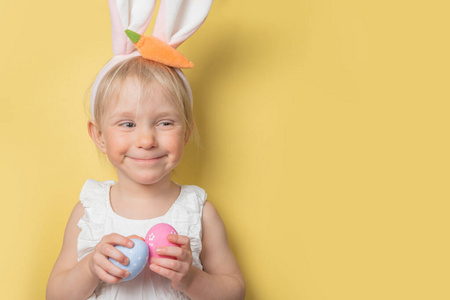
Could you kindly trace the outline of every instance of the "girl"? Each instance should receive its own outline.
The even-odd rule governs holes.
[[[88,132],[99,150],[107,156],[117,172],[118,182],[88,180],[83,187],[80,196],[80,202],[76,204],[66,226],[62,249],[50,276],[47,288],[47,299],[245,299],[245,286],[242,274],[228,244],[225,227],[218,213],[211,203],[207,201],[204,190],[196,186],[181,186],[171,181],[171,173],[181,159],[185,145],[194,129],[190,88],[179,70],[140,56],[135,51],[130,54],[108,64],[94,86],[92,103],[93,119],[88,122]],[[122,282],[130,274],[111,263],[110,257],[126,266],[129,259],[113,246],[119,245],[131,248],[133,244],[130,238],[141,238],[155,223],[170,223],[176,228],[180,235],[168,235],[168,240],[180,247],[164,247],[157,249],[158,253],[172,258],[152,258],[149,267],[131,281]],[[166,5],[162,0],[160,10]],[[117,7],[111,8],[111,16]]]

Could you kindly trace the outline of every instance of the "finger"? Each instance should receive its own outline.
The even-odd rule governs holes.
[[[190,268],[191,268],[192,264],[191,262],[162,258],[152,258],[151,260],[151,264],[152,266],[161,268],[173,271],[174,272],[181,274],[181,277],[188,273]]]
[[[181,272],[186,269],[185,265],[188,263],[168,258],[152,258],[151,260],[151,264],[157,265],[157,266],[172,270],[177,272]]]
[[[145,239],[139,236],[135,235],[130,235],[132,236],[128,236],[127,238],[132,239],[141,239],[139,240],[145,241]]]
[[[105,257],[101,258],[103,259],[98,259],[96,262],[97,267],[112,276],[117,277],[121,279],[125,278],[129,276],[129,272],[126,270],[124,270],[113,264],[110,260]]]
[[[114,233],[113,233],[103,237],[102,242],[113,245],[114,246],[119,245],[130,248],[133,247],[134,243],[133,242],[130,238]]]
[[[170,269],[165,268],[155,264],[151,264],[150,267],[151,270],[156,273],[162,276],[167,278],[172,281],[179,281],[181,280],[183,276],[181,273],[174,271]]]
[[[186,249],[190,249],[190,238],[186,236],[180,235],[169,234],[167,237],[168,241],[172,243],[180,245],[182,248]]]
[[[128,265],[129,261],[128,257],[127,257],[120,251],[116,248],[109,244],[104,243],[100,243],[102,244],[97,245],[96,249],[98,253],[104,256],[104,257],[108,257],[113,259],[124,265]]]
[[[124,279],[123,278],[111,275],[100,267],[96,265],[95,270],[95,271],[98,277],[103,281],[110,284],[115,284],[120,282]]]
[[[157,255],[168,257],[172,257],[178,260],[190,262],[192,262],[192,254],[190,250],[181,248],[182,247],[160,247],[155,250]]]

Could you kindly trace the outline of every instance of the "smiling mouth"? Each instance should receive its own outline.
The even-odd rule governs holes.
[[[134,161],[139,162],[151,162],[156,161],[162,158],[164,156],[159,156],[161,157],[147,158],[140,158],[128,157]]]

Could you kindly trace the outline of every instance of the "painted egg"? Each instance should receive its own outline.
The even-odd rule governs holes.
[[[169,242],[167,238],[168,234],[178,234],[176,230],[171,225],[164,223],[160,223],[153,226],[148,232],[146,236],[145,241],[148,246],[150,253],[150,257],[166,257],[168,256],[157,255],[155,251],[157,247],[167,247],[172,246],[179,247],[179,245]]]
[[[130,272],[129,276],[123,279],[123,281],[128,281],[133,279],[140,274],[147,264],[149,257],[149,249],[146,243],[139,239],[131,239],[134,243],[134,247],[130,248],[118,245],[114,247],[116,248],[129,258],[129,264],[125,266],[113,259],[109,258],[111,262],[120,268],[126,270]]]

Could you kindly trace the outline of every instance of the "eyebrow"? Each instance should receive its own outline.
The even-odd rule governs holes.
[[[126,111],[115,111],[108,119],[110,120],[118,117],[125,118],[135,118],[136,116],[136,112]]]
[[[156,115],[156,117],[161,117],[165,116],[174,117],[179,115],[179,113],[175,111],[171,110],[162,110],[164,111],[159,111]]]
[[[116,118],[128,118],[132,119],[136,118],[137,112],[127,111],[115,111],[108,119],[108,120],[112,120]],[[175,112],[171,110],[165,110],[158,112],[155,116],[156,118],[160,118],[166,116],[170,117],[171,118],[178,117],[182,117],[180,113],[179,112]]]

